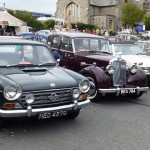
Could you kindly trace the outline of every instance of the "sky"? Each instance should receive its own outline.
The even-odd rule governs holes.
[[[16,10],[23,10],[35,12],[46,13],[54,15],[56,10],[56,4],[58,0],[0,0],[0,7],[3,7],[5,2],[5,7],[9,9]]]

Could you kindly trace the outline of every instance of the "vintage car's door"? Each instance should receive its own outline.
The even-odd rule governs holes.
[[[59,51],[63,58],[63,61],[59,64],[62,66],[64,66],[69,69],[76,71],[78,71],[78,67],[76,57],[74,54],[73,46],[72,43],[72,39],[69,37],[64,37],[66,36],[62,37],[61,38],[60,48]]]

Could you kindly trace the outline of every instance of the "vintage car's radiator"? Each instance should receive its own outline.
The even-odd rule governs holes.
[[[21,104],[25,107],[27,107],[27,103],[26,103],[25,99],[28,94],[33,94],[35,98],[35,101],[30,105],[34,108],[38,108],[42,106],[43,107],[51,106],[55,106],[61,104],[71,102],[72,98],[73,100],[72,95],[73,89],[62,89],[60,90],[41,91],[36,91],[28,93],[29,92],[23,93],[23,94],[19,100]]]
[[[115,70],[113,74],[113,85],[116,86],[120,86],[118,87],[123,86],[126,84],[126,62],[124,60],[120,59],[115,59],[112,64],[113,64],[113,66]]]

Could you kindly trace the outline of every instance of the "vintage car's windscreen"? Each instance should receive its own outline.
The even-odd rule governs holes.
[[[33,45],[13,45],[9,44],[11,45],[0,45],[0,66],[15,65],[27,64],[36,65],[47,63],[55,63],[55,61],[53,57],[49,51],[45,46]]]
[[[106,48],[106,44],[107,44],[104,39],[94,38],[74,38],[74,41],[75,51],[79,51],[88,50],[97,51],[103,49],[101,48]]]
[[[145,44],[143,43],[144,46],[142,48],[144,53],[149,53],[150,51],[150,42],[145,42]],[[139,42],[138,45],[139,47]]]
[[[143,54],[143,52],[141,48],[136,45],[129,45],[123,44],[117,45],[118,44],[114,45],[114,51],[115,55],[134,55]]]
[[[144,43],[145,42],[138,42],[137,45],[142,49],[143,49]]]

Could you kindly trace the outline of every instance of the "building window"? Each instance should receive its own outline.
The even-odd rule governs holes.
[[[68,16],[69,12],[71,12],[71,21],[74,22],[78,22],[79,20],[79,7],[76,3],[73,2],[69,3],[66,7],[65,12],[66,10],[66,16]],[[66,17],[66,18],[67,18],[68,17]]]

